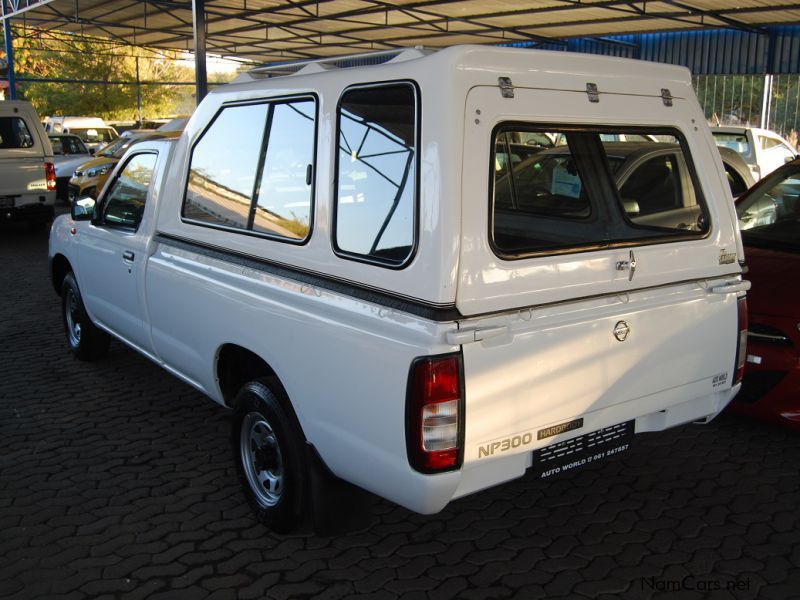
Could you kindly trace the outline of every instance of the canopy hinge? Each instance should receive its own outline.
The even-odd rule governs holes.
[[[475,328],[460,329],[448,331],[446,335],[447,342],[452,345],[461,345],[485,340],[505,335],[508,331],[508,326],[497,326],[493,327]]]
[[[498,84],[500,88],[501,94],[503,98],[514,98],[514,85],[509,77],[498,77]]]
[[[588,98],[591,103],[599,103],[599,93],[597,84],[590,82],[586,84],[586,91]]]

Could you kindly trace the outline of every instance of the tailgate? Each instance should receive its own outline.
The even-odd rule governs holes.
[[[47,187],[43,156],[33,158],[29,157],[13,158],[0,158],[0,198],[9,197],[19,197],[27,195],[38,195],[47,192]],[[0,152],[9,152],[7,151],[0,150]]]
[[[22,111],[13,103],[6,107],[0,102],[0,201],[4,207],[19,203],[22,199],[29,201],[33,197],[47,192],[46,174],[44,166],[46,151],[52,156],[48,139],[39,139],[43,132],[40,124],[36,122],[28,111]]]
[[[673,406],[694,400],[700,403],[732,385],[737,337],[737,293],[713,293],[712,288],[725,284],[725,279],[654,288],[624,295],[554,305],[460,322],[461,332],[473,330],[482,341],[463,344],[466,397],[465,462],[495,458],[525,452],[658,411],[667,411]]]
[[[620,93],[620,80],[596,75],[599,98],[587,94],[585,81],[575,81],[558,90],[522,86],[522,75],[515,73],[513,97],[492,86],[471,88],[466,102],[462,184],[462,238],[456,306],[465,317],[450,341],[462,344],[465,382],[465,464],[523,453],[637,419],[635,431],[654,430],[715,414],[730,396],[738,338],[737,296],[747,285],[723,286],[741,280],[737,258],[738,236],[719,156],[708,130],[695,125],[704,122],[689,84],[670,83],[672,96],[664,99],[657,81],[640,81],[638,94]],[[617,92],[602,93],[616,84]]]

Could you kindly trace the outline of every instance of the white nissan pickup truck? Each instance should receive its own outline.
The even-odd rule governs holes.
[[[634,435],[714,418],[738,392],[745,354],[747,281],[741,279],[742,248],[724,169],[685,69],[643,62],[546,51],[464,46],[432,53],[419,49],[367,58],[384,63],[357,67],[333,60],[257,68],[207,95],[178,140],[138,143],[120,162],[97,201],[80,198],[52,227],[49,250],[53,283],[61,298],[68,345],[80,360],[101,358],[112,335],[235,413],[232,448],[248,499],[262,520],[277,530],[288,530],[343,489],[364,489],[420,513],[436,513],[450,501],[525,475],[544,479],[590,460],[618,454]]]
[[[14,100],[0,101],[0,221],[26,221],[31,229],[42,228],[53,219],[56,190],[56,177],[51,143],[43,128],[36,111],[30,102]]]

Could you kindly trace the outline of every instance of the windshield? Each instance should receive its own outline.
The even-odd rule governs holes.
[[[93,128],[74,128],[70,127],[69,132],[81,138],[84,142],[91,143],[106,143],[116,139],[116,137],[112,129],[99,127]]]
[[[800,166],[786,173],[780,174],[775,179],[771,178],[736,207],[744,244],[787,249],[800,252]]]
[[[98,156],[102,156],[120,158],[131,144],[134,140],[129,137],[120,137],[104,147],[95,154]]]

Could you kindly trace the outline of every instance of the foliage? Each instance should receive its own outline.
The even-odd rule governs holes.
[[[704,75],[695,77],[694,84],[698,99],[711,125],[742,125],[759,126],[761,117],[765,80],[765,75]],[[800,75],[773,75],[770,92],[771,100],[768,128],[777,132],[796,145],[797,131],[800,127]]]
[[[40,115],[91,115],[113,120],[134,120],[138,119],[137,102],[137,61],[140,82],[194,82],[193,70],[177,63],[179,53],[122,45],[106,40],[88,38],[57,32],[35,32],[19,29],[14,32],[15,69],[17,77],[96,81],[100,83],[72,83],[18,82],[18,97],[31,100]],[[190,85],[140,85],[142,118],[156,118],[177,114],[179,108],[186,109],[186,95],[190,98],[195,89]],[[131,82],[130,85],[111,82]]]

